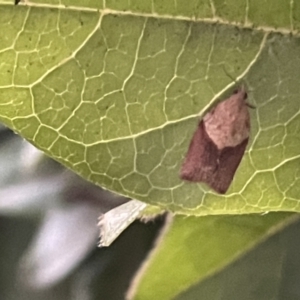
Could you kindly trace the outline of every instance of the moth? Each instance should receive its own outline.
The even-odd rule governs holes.
[[[227,191],[231,183],[244,154],[249,139],[250,129],[250,116],[248,107],[253,107],[246,102],[247,96],[247,92],[243,86],[235,91],[230,97],[218,104],[200,120],[198,127],[194,134],[190,143],[189,148],[181,168],[180,175],[181,179],[193,182],[204,182],[218,193],[223,194]]]

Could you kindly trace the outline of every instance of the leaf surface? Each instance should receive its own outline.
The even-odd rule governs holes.
[[[299,109],[300,42],[298,35],[300,8],[296,2],[279,1],[266,1],[267,9],[259,9],[261,1],[217,1],[132,1],[83,1],[74,3],[70,1],[39,2],[15,6],[1,3],[0,10],[0,25],[2,29],[0,44],[0,108],[0,119],[8,126],[48,154],[88,180],[117,193],[153,204],[157,204],[175,212],[195,215],[256,213],[266,211],[299,211],[299,191],[300,141],[298,131],[300,126]],[[217,195],[202,184],[190,184],[179,179],[179,170],[198,121],[216,102],[229,96],[235,85],[226,73],[245,83],[249,92],[249,101],[257,108],[251,111],[251,141],[226,197]]]

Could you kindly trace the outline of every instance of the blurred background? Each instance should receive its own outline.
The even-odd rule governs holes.
[[[82,300],[103,299],[118,300],[124,298],[132,278],[151,248],[166,218],[162,216],[146,223],[136,221],[108,248],[97,248],[99,232],[97,225],[98,217],[103,213],[129,200],[104,190],[83,180],[48,157],[2,125],[0,131],[0,292],[0,299],[45,300],[52,299],[59,300],[78,299]]]

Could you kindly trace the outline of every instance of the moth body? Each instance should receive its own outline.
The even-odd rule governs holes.
[[[217,192],[223,194],[227,191],[243,156],[249,139],[250,129],[250,116],[246,100],[247,96],[245,89],[241,87],[227,99],[219,103],[209,112],[204,117],[199,123],[198,127],[192,139],[180,172],[180,177],[185,180],[193,182],[204,182]]]

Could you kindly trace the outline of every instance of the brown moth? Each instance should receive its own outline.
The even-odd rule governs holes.
[[[219,103],[209,112],[204,117],[199,123],[198,127],[192,139],[180,172],[180,177],[185,180],[193,182],[204,182],[217,192],[223,195],[227,191],[231,183],[245,151],[249,139],[250,127],[250,117],[248,107],[252,107],[246,102],[247,94],[244,87],[240,87],[227,99]]]

